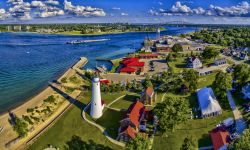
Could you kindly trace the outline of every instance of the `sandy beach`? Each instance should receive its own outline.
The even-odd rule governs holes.
[[[1,133],[0,134],[0,148],[1,150],[8,149],[22,149],[26,147],[26,142],[30,140],[32,138],[50,123],[56,118],[68,107],[69,107],[70,103],[69,101],[65,100],[53,113],[52,115],[48,117],[48,119],[43,122],[42,122],[35,126],[35,129],[24,138],[19,141],[8,148],[5,147],[5,144],[16,138],[18,136],[9,122],[9,113],[7,112],[1,115],[0,118],[0,127],[4,127]],[[19,117],[22,117],[22,115],[26,114],[28,108],[33,108],[42,104],[44,99],[45,99],[49,96],[55,94],[59,94],[52,87],[48,86],[48,87],[32,98],[23,104],[11,110],[12,113]],[[64,77],[70,77],[76,73],[75,69],[78,68],[78,69],[87,63],[87,59],[83,57],[77,62],[77,63],[66,71],[59,79],[63,78]],[[68,96],[74,99],[79,95],[81,91],[77,90],[76,90]],[[57,89],[61,90],[59,86],[58,85]]]

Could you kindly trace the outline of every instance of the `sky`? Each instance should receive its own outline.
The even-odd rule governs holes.
[[[176,0],[0,0],[0,24],[11,23],[28,23],[26,24],[34,23],[75,23],[166,23],[178,21],[187,23],[204,24],[250,24],[250,0],[182,0],[174,1]]]

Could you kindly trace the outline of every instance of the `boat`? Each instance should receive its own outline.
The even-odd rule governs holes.
[[[76,40],[68,42],[65,43],[68,44],[81,44],[85,43],[98,42],[107,41],[111,39],[97,39],[95,40]]]

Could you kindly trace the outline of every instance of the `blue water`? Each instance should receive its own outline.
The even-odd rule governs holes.
[[[131,33],[107,35],[91,36],[77,36],[55,35],[36,34],[24,33],[0,33],[0,112],[3,112],[13,107],[22,103],[27,99],[33,96],[47,86],[48,82],[54,79],[60,75],[78,60],[80,56],[88,57],[89,62],[84,68],[93,68],[96,64],[98,65],[105,64],[109,69],[112,65],[107,62],[95,62],[96,58],[116,58],[125,56],[127,53],[134,52],[134,47],[139,48],[145,37],[148,36],[152,38],[156,37],[156,33]],[[194,31],[197,29],[189,27],[187,28],[168,27],[167,30],[161,33],[163,35],[175,35]],[[69,45],[65,44],[67,41],[93,39],[102,39],[104,38],[110,39],[109,41],[89,43],[80,45]]]

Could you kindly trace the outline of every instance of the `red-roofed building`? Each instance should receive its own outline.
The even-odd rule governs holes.
[[[158,58],[159,54],[155,53],[141,53],[143,54],[139,54],[139,58],[142,59],[149,59]]]
[[[110,83],[109,80],[105,79],[100,79],[100,83],[103,84],[108,85]]]
[[[145,89],[143,93],[142,91],[141,100],[141,102],[148,105],[153,105],[154,102],[155,104],[156,99],[156,95],[153,88],[151,87],[149,87]]]
[[[216,131],[212,131],[210,134],[212,141],[214,150],[222,150],[226,149],[226,148],[229,143],[229,132],[227,131],[220,131],[220,130],[218,131],[214,130]]]
[[[124,58],[122,62],[121,63],[122,66],[120,70],[120,73],[130,73],[128,74],[139,72],[137,73],[143,72],[144,68],[145,62],[141,62],[140,63],[139,58],[131,57],[127,57],[129,58]]]
[[[127,141],[131,138],[135,138],[137,133],[137,131],[133,128],[131,126],[127,126],[126,128],[121,129],[121,131],[118,136],[119,138],[120,136],[120,140]]]
[[[135,138],[132,136],[127,134],[129,133],[125,130],[127,130],[131,128],[133,128],[133,132],[134,130],[136,134],[137,133],[139,132],[139,128],[140,124],[144,119],[145,115],[145,108],[144,104],[138,101],[134,102],[136,103],[131,104],[126,113],[126,115],[124,119],[120,121],[121,125],[119,129],[118,141],[119,140],[126,141],[130,138]],[[124,132],[125,131],[127,132]]]

